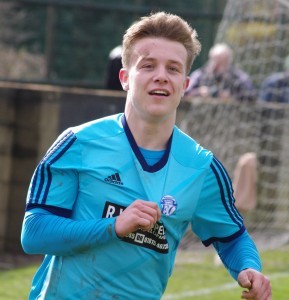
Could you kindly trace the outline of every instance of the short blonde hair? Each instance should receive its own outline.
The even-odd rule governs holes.
[[[138,21],[133,23],[127,30],[123,37],[122,48],[122,63],[125,68],[129,67],[132,47],[137,40],[149,37],[159,37],[178,42],[184,46],[187,52],[186,72],[189,72],[195,58],[199,53],[201,49],[201,45],[197,37],[197,32],[184,20],[179,16],[163,12],[156,13],[153,13],[148,16],[143,17]]]

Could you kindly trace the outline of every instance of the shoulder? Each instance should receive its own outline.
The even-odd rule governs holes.
[[[202,77],[205,73],[205,67],[201,67],[203,68],[199,68],[193,71],[189,76],[191,81],[197,80],[198,78]]]
[[[85,140],[105,138],[118,135],[119,134],[123,132],[123,128],[121,123],[121,119],[122,113],[98,119],[82,124],[78,126],[69,128],[69,130],[73,132],[77,139],[81,140]]]
[[[238,77],[241,81],[251,81],[249,74],[248,74],[244,71],[238,68],[233,68],[232,71],[234,75],[234,76]]]
[[[284,79],[284,73],[278,72],[280,73],[275,73],[270,75],[264,79],[263,84],[263,86],[269,86],[277,84]]]
[[[189,85],[186,91],[186,94],[189,95],[194,89],[199,87],[200,83],[205,75],[204,68],[199,68],[192,72],[189,76],[190,82],[189,80]]]
[[[172,153],[178,162],[189,167],[198,169],[205,168],[209,168],[213,158],[213,153],[209,150],[202,147],[199,143],[182,131],[176,126],[175,126],[174,130],[174,134],[172,144]]]

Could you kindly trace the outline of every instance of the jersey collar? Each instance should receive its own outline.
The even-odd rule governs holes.
[[[123,114],[121,121],[126,135],[132,149],[143,169],[143,170],[151,173],[156,172],[163,168],[166,164],[170,153],[173,134],[173,132],[171,135],[168,141],[164,154],[160,160],[155,164],[151,166],[147,164],[147,163],[140,150],[132,134],[127,122],[125,115]]]

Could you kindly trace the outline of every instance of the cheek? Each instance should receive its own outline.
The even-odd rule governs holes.
[[[144,87],[146,84],[147,80],[145,76],[139,73],[135,73],[137,74],[133,74],[130,78],[130,83],[129,81],[130,87],[130,88],[135,87],[133,88],[137,91],[139,90],[140,92],[140,87]]]

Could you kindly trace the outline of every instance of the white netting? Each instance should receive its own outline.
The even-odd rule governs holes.
[[[243,0],[241,1],[229,0],[226,7],[224,14],[217,33],[216,42],[226,42],[232,47],[234,54],[234,64],[249,73],[256,85],[259,86],[266,76],[275,72],[283,71],[284,59],[289,53],[289,0]]]
[[[289,241],[288,231],[289,227],[289,104],[263,103],[258,101],[254,104],[242,103],[223,103],[217,100],[207,101],[203,99],[189,99],[182,104],[184,108],[178,114],[178,125],[202,145],[212,150],[223,163],[232,177],[235,166],[240,156],[247,152],[256,152],[258,163],[257,199],[257,207],[248,213],[244,214],[246,226],[252,235],[261,239],[264,247],[277,247],[284,243]],[[229,0],[216,38],[216,43],[224,42],[232,47],[234,54],[234,65],[244,70],[249,74],[257,88],[260,88],[262,81],[270,74],[283,71],[284,59],[289,53],[289,0],[245,0],[241,1]],[[194,239],[191,234],[187,234],[181,246],[186,247]]]

